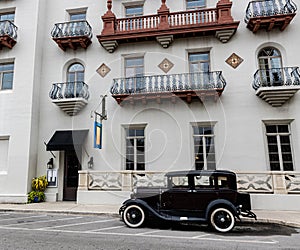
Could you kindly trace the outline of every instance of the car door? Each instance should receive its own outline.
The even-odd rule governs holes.
[[[189,176],[173,176],[170,181],[169,189],[166,191],[161,195],[161,205],[162,209],[173,215],[181,215],[185,213],[185,211],[195,210],[194,209],[194,207],[192,195],[193,195],[190,183],[188,177]]]
[[[215,177],[212,175],[194,175],[193,178],[193,185],[194,183],[192,195],[193,193],[193,206],[195,213],[199,216],[204,216],[204,213],[209,203],[213,201],[214,200],[218,199],[219,195],[218,194],[218,190],[216,190],[215,181]]]

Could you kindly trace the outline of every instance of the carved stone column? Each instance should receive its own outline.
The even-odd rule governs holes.
[[[233,17],[232,19],[231,12],[232,2],[229,0],[219,0],[218,4],[217,2],[217,7],[218,23],[220,24],[229,22],[233,22]]]
[[[111,11],[112,7],[112,0],[108,0],[107,3],[107,9],[108,9],[106,13],[102,16],[103,24],[104,26],[101,35],[107,35],[114,34],[115,32],[116,22],[116,18],[115,14]]]

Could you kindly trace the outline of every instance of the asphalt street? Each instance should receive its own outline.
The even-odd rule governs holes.
[[[211,231],[206,225],[159,225],[152,223],[146,227],[135,229],[128,228],[124,224],[118,217],[105,215],[96,216],[61,214],[39,213],[0,212],[0,249],[34,249],[111,249],[116,250],[120,249],[124,250],[139,249],[248,249],[300,249],[300,229],[284,226],[268,224],[254,223],[238,223],[232,232],[226,234],[222,234]]]

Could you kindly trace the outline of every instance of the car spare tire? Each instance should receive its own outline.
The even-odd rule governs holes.
[[[229,209],[223,207],[219,207],[214,209],[213,209],[211,213],[210,212],[209,222],[210,226],[215,230],[223,233],[231,231],[234,228],[235,224],[235,218],[233,214]]]
[[[143,209],[138,205],[128,205],[130,206],[126,207],[123,213],[123,220],[124,222],[128,227],[135,228],[142,226],[142,225],[145,221],[145,214]]]

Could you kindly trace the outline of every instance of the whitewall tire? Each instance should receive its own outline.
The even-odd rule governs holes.
[[[229,231],[232,230],[235,225],[235,218],[233,214],[229,209],[221,207],[214,209],[210,215],[209,222],[213,229],[217,230],[216,231],[224,233]]]
[[[139,227],[144,223],[145,219],[145,215],[144,211],[140,206],[136,205],[130,205],[124,210],[123,215],[123,220],[124,222],[128,227],[135,228]]]

